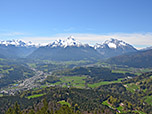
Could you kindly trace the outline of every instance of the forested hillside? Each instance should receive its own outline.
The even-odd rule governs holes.
[[[24,79],[30,77],[34,76],[35,72],[29,68],[26,64],[21,64],[18,62],[11,60],[4,59],[0,59],[0,87],[7,86],[10,84],[14,83],[18,80]]]
[[[130,67],[145,68],[152,67],[152,62],[151,64],[152,58],[152,50],[147,50],[145,51],[141,51],[134,53],[127,54],[111,58],[107,60],[108,63],[113,64],[122,65],[126,65]]]

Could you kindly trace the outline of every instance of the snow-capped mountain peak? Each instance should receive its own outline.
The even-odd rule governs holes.
[[[76,40],[75,40],[73,36],[68,37],[67,39],[63,40],[59,39],[54,41],[54,42],[49,44],[48,46],[53,47],[65,47],[63,48],[70,46],[68,47],[73,46],[78,47],[85,46],[87,45],[85,45],[80,42]]]
[[[9,45],[13,45],[19,47],[30,47],[37,46],[35,47],[39,46],[35,44],[30,41],[28,42],[26,42],[22,40],[13,40],[15,39],[12,40],[0,41],[0,44],[3,45],[8,46]]]
[[[100,44],[96,44],[94,47],[95,49],[99,48],[103,48],[108,47],[112,49],[115,49],[119,47],[124,47],[130,45],[121,40],[116,40],[118,39],[111,38],[110,40],[106,40],[105,42]]]
[[[106,40],[104,43],[98,44],[95,45],[94,48],[95,49],[102,55],[103,55],[108,58],[111,57],[120,55],[125,53],[132,52],[136,52],[137,50],[131,45],[121,40],[119,40],[111,38],[110,40]]]

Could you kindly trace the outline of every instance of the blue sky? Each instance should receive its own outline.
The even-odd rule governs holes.
[[[110,37],[121,39],[133,44],[137,47],[141,47],[150,46],[152,43],[152,0],[0,0],[0,40],[14,39],[18,39],[31,40],[34,42],[49,42],[58,38],[65,38],[72,34],[77,39],[87,43],[101,42],[106,39]]]

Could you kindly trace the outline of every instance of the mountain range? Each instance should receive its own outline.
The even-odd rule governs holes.
[[[44,60],[63,61],[68,61],[87,60],[100,60],[123,55],[123,54],[138,53],[139,51],[131,45],[121,40],[119,40],[111,38],[110,40],[106,40],[105,42],[101,43],[97,43],[93,46],[91,46],[88,44],[84,44],[80,42],[77,40],[75,40],[73,36],[71,36],[64,40],[58,39],[51,43],[48,43],[48,45],[42,46],[40,44],[38,45],[33,44],[35,43],[29,42],[25,42],[21,40],[14,40],[0,41],[0,57],[3,58],[20,58],[37,59]],[[144,50],[150,50],[148,49],[150,48],[146,49]],[[141,54],[143,52],[142,50]]]
[[[71,36],[66,39],[67,40],[62,40],[60,39],[53,42],[45,46],[41,47],[36,50],[30,55],[28,56],[29,58],[42,59],[55,60],[60,61],[77,60],[94,60],[107,58],[115,56],[124,54],[125,53],[132,52],[136,52],[137,50],[132,46],[122,41],[115,39],[111,39],[107,41],[106,41],[102,44],[97,44],[93,46],[91,46],[88,44],[83,44],[80,42],[74,39],[75,38]]]

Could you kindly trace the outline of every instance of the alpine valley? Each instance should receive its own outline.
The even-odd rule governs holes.
[[[152,114],[152,51],[151,47],[145,48],[141,50],[136,49],[135,47],[121,40],[112,38],[101,43],[99,42],[94,45],[84,44],[77,40],[72,35],[66,39],[60,39],[50,42],[46,45],[39,44],[35,44],[31,42],[27,42],[20,40],[14,40],[0,41],[0,114],[119,114],[117,113],[126,114]]]

